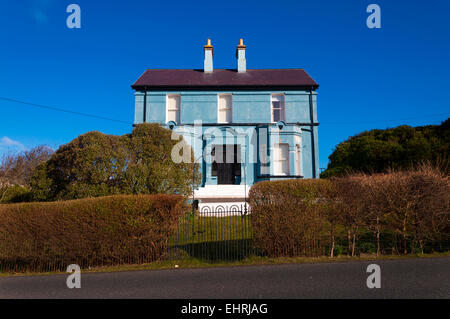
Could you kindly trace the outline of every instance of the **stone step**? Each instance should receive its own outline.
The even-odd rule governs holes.
[[[207,185],[194,191],[195,198],[200,200],[203,199],[215,199],[213,198],[222,199],[242,199],[248,197],[250,186],[246,185]]]

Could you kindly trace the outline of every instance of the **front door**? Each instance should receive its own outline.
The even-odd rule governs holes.
[[[235,184],[234,165],[233,163],[218,163],[218,184]]]
[[[239,156],[238,152],[241,149],[236,145],[215,145],[215,155],[217,171],[218,184],[224,185],[225,184],[235,184],[236,180],[236,175],[240,175],[240,164],[238,160]]]

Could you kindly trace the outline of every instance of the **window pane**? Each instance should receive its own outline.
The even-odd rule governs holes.
[[[231,123],[232,121],[232,95],[228,94],[219,94],[219,110],[218,121],[224,123]]]
[[[173,110],[177,109],[177,111],[180,107],[180,96],[174,95],[170,95],[168,98],[168,108],[169,110]]]
[[[274,109],[273,112],[273,122],[277,122],[280,121],[280,110],[278,109]]]
[[[219,108],[224,108],[226,104],[225,99],[225,97],[223,95],[219,95]]]
[[[225,97],[226,102],[226,106],[227,108],[231,108],[232,106],[232,95],[226,95],[226,99]]]
[[[177,123],[180,123],[180,107],[181,99],[180,95],[168,95],[167,98],[167,121],[173,121]]]
[[[276,144],[274,150],[274,174],[277,175],[289,175],[289,145],[287,144]]]
[[[232,107],[232,95],[226,94],[221,94],[223,95],[219,95],[219,104],[221,108],[227,108]]]
[[[225,162],[230,164],[234,163],[235,157],[235,149],[234,145],[230,144],[226,144],[226,146],[224,146],[225,156],[224,158]]]
[[[232,121],[232,113],[231,109],[227,109],[226,112],[226,119],[227,123],[231,123]]]
[[[175,103],[176,102],[173,97],[168,97],[168,110],[173,110],[175,107],[176,106]]]
[[[220,163],[224,163],[224,156],[225,154],[223,145],[218,145],[214,147],[215,151],[215,156],[214,158],[215,162]]]
[[[223,122],[222,123],[227,121],[227,117],[226,110],[221,109],[220,111],[219,109],[219,122]]]
[[[288,166],[289,164],[287,160],[285,160],[281,162],[282,164],[281,170],[282,168],[281,174],[284,175],[289,175],[289,168]]]
[[[284,121],[285,121],[285,110],[284,95],[272,95],[272,102],[273,122]]]
[[[281,166],[282,172],[280,172],[284,175],[289,175],[289,145],[287,144],[280,144],[280,148],[281,152],[280,151],[280,156],[282,163],[282,168]]]
[[[177,123],[181,122],[180,121],[180,112],[176,110],[168,110],[168,121],[173,121]]]

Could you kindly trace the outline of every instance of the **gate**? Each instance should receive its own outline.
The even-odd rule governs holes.
[[[170,239],[169,246],[169,257],[174,259],[193,258],[210,261],[227,261],[240,260],[253,254],[252,243],[251,216],[244,205],[234,205],[225,207],[220,205],[213,208],[206,206],[192,214],[192,212],[187,213],[180,218],[177,231]]]

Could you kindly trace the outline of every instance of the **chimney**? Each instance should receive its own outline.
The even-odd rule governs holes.
[[[204,71],[205,73],[209,73],[213,72],[213,47],[211,44],[211,40],[209,39],[207,39],[207,43],[204,47],[204,56],[205,54],[204,63]]]
[[[245,53],[246,47],[243,43],[243,39],[240,39],[239,44],[237,47],[236,51],[237,63],[237,69],[239,73],[245,73],[246,71],[246,64]]]

